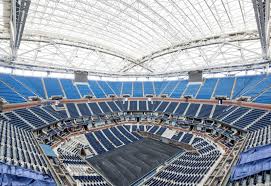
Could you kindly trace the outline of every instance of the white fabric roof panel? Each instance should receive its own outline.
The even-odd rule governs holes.
[[[232,37],[227,34],[238,33],[252,33],[257,31],[256,23],[251,0],[133,0],[32,0],[26,23],[20,48],[18,54],[17,63],[29,64],[39,66],[47,66],[59,68],[83,69],[98,73],[131,74],[144,75],[167,72],[165,73],[223,66],[247,64],[261,59],[260,40],[256,39],[236,42],[231,41],[232,45],[221,41],[216,44],[202,45],[176,51],[169,54],[143,61],[144,57],[149,56],[158,51],[178,45],[208,38],[223,36]]]

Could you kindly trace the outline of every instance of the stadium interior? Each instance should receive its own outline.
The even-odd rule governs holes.
[[[0,185],[7,186],[56,186],[239,186],[271,186],[271,108],[270,29],[270,0],[109,0],[0,0]]]

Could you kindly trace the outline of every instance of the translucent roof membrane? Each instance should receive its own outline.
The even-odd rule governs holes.
[[[31,65],[64,69],[87,70],[98,74],[102,73],[126,75],[133,74],[145,76],[152,74],[159,74],[233,65],[239,65],[256,62],[261,59],[260,43],[258,39],[249,39],[245,36],[256,32],[257,28],[251,0],[142,0],[32,0],[26,23],[23,37],[18,54],[17,63]],[[177,45],[186,45],[177,50],[152,58],[154,53],[172,48]],[[198,43],[195,41],[205,41],[206,38],[213,38],[214,42],[207,44],[202,42]],[[245,33],[242,39],[232,33]],[[0,28],[2,23],[1,19]]]

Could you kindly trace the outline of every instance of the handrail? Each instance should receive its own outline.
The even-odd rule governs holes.
[[[168,98],[154,97],[153,96],[152,101],[158,101],[179,102],[186,102],[190,103],[209,104],[214,105],[218,104],[217,100],[213,99],[208,100],[202,99],[191,99],[179,98],[181,99],[175,98]],[[271,110],[271,104],[263,104],[233,100],[224,100],[222,104],[227,106],[232,105],[246,107],[258,109],[269,110]],[[9,111],[21,108],[37,106],[38,105],[49,104],[47,103],[52,104],[56,102],[55,100],[41,100],[43,101],[38,101],[22,103],[12,104],[7,104],[3,105],[3,111]],[[120,97],[116,98],[98,98],[88,99],[82,98],[84,99],[64,99],[58,101],[61,103],[78,103],[95,102],[116,101],[124,100],[124,98],[123,97]],[[141,97],[143,98],[127,98],[128,101],[134,101],[136,100],[141,101],[148,101],[149,98]]]

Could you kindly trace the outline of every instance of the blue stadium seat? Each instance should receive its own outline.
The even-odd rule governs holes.
[[[245,96],[250,96],[252,99],[258,97],[261,92],[269,88],[270,88],[271,80],[271,76],[266,76],[266,77],[256,84],[249,90],[242,95]]]
[[[50,124],[50,123],[54,123],[54,122],[59,121],[46,112],[39,107],[32,107],[29,109],[40,117],[45,120]]]
[[[62,115],[61,115],[55,110],[54,109],[51,105],[49,105],[47,106],[40,107],[51,115],[58,119],[58,120],[62,120],[63,119]]]
[[[0,74],[0,80],[17,92],[19,94],[25,98],[27,99],[27,98],[31,96],[35,96],[35,95],[30,89],[26,88],[23,84],[16,80],[13,76],[6,74]]]
[[[200,111],[198,115],[199,118],[209,118],[210,115],[213,107],[213,105],[203,104]]]
[[[75,85],[74,87],[72,80],[68,79],[60,79],[60,81],[61,83],[66,96],[69,99],[79,99],[81,98],[79,93],[76,87]]]
[[[101,154],[106,152],[106,150],[99,142],[94,136],[93,133],[90,132],[90,133],[85,134],[86,137],[91,146],[92,146],[97,153],[97,154]]]
[[[91,113],[86,103],[78,103],[77,105],[80,112],[82,116],[91,116]]]
[[[200,89],[200,84],[188,84],[186,89],[184,93],[182,94],[185,96],[192,96],[194,99],[196,97],[199,87]]]
[[[105,98],[106,96],[105,94],[98,84],[97,81],[92,80],[90,81],[89,82],[89,86],[90,88],[94,94],[96,98]]]
[[[1,122],[0,126],[0,133],[1,131],[0,140],[1,144],[0,149],[0,159],[2,168],[5,168],[6,170],[15,172],[17,178],[16,182],[13,182],[12,185],[16,183],[15,185],[25,183],[20,181],[24,179],[22,174],[34,172],[39,174],[32,174],[32,176],[39,176],[40,179],[44,175],[48,181],[50,181],[53,186],[55,183],[51,177],[52,173],[48,167],[48,163],[43,154],[39,149],[40,149],[37,144],[36,140],[32,133],[32,132],[21,129],[10,123],[5,122]],[[8,169],[3,166],[3,164],[9,165]],[[11,179],[9,181],[4,183],[11,183]]]
[[[58,79],[54,78],[43,78],[45,87],[47,92],[48,98],[50,98],[52,96],[64,96],[64,95],[61,89]]]
[[[84,98],[86,96],[93,96],[93,94],[90,89],[88,84],[78,84],[76,85],[79,91],[81,97]]]
[[[143,81],[144,93],[145,97],[147,95],[154,95],[155,94],[154,91],[154,87],[153,82],[149,81],[145,81],[144,83]]]
[[[119,139],[114,136],[112,132],[108,129],[105,129],[101,131],[103,131],[103,132],[112,143],[117,147],[124,145],[123,144]]]
[[[0,81],[0,97],[2,98],[9,103],[17,103],[26,102],[26,99],[13,90],[5,84],[4,83]]]
[[[167,127],[160,127],[159,130],[157,130],[155,134],[160,135],[160,136],[165,132],[166,128]]]
[[[176,115],[183,115],[188,105],[188,103],[180,103],[174,113]]]
[[[38,117],[36,116],[27,109],[16,109],[18,110],[13,111],[17,114],[31,124],[33,127],[38,128],[44,127],[48,125],[42,120]]]
[[[114,94],[115,92],[117,96],[120,96],[121,94],[122,86],[122,82],[120,82],[114,81],[116,82],[112,81],[109,81],[107,82],[108,84],[114,92]]]
[[[23,84],[30,88],[34,93],[40,97],[45,99],[46,98],[44,90],[41,79],[40,77],[34,77],[20,76],[16,76],[14,75],[12,76]]]
[[[186,116],[194,117],[196,114],[200,105],[201,104],[197,104],[191,103],[188,109],[187,108]]]
[[[100,86],[105,94],[108,95],[116,95],[116,94],[111,88],[106,81],[97,81],[97,82]]]
[[[133,94],[133,89],[132,91],[133,87],[133,82],[123,82],[123,84],[121,94],[124,95],[128,95],[132,96]]]
[[[189,133],[185,133],[181,140],[181,142],[185,143],[189,143],[191,140],[193,136],[193,135]]]
[[[178,85],[179,81],[169,81],[167,85],[164,89],[161,94],[169,95],[167,96],[170,97],[173,91],[176,87]]]
[[[175,98],[180,98],[182,96],[185,89],[188,83],[188,82],[187,80],[183,80],[179,82],[179,83],[175,88],[170,96],[170,97]]]
[[[264,91],[265,92],[259,94],[253,101],[253,102],[265,104],[271,104],[271,98],[270,100],[271,96],[271,88],[268,88],[268,89]]]
[[[105,148],[109,151],[115,149],[115,147],[110,143],[112,142],[108,141],[101,131],[95,131],[93,134],[96,136],[100,143],[102,143]]]
[[[179,140],[182,136],[184,133],[182,132],[178,132],[177,134],[173,135],[171,139],[176,140],[174,141],[179,141]]]
[[[67,110],[69,113],[71,118],[78,118],[80,116],[74,103],[67,103],[66,106],[67,106]]]
[[[216,78],[213,78],[209,79],[205,79],[205,80],[199,91],[199,92],[196,98],[199,99],[209,99],[211,98],[217,82],[219,80]]]
[[[233,122],[248,111],[249,109],[250,108],[241,107],[231,113],[223,119],[221,120],[223,121],[230,124]]]
[[[214,110],[212,118],[216,118],[217,117],[223,112],[223,110],[227,108],[227,106],[223,105],[216,105],[215,108],[215,110]]]
[[[124,136],[124,135],[119,132],[114,126],[113,128],[108,129],[118,138],[118,139],[122,141],[122,143],[126,144],[125,145],[130,143],[132,142],[125,137]]]
[[[169,83],[166,81],[154,81],[153,83],[154,85],[155,95],[159,96],[159,94],[160,96],[167,85]]]
[[[232,91],[235,78],[233,77],[228,77],[224,78],[219,78],[217,86],[215,91],[214,96],[224,96],[229,98],[231,97],[231,93]]]
[[[156,110],[158,112],[164,112],[164,111],[168,105],[169,103],[170,102],[163,101]]]
[[[131,101],[128,103],[130,103],[129,107],[130,106],[128,110],[131,111],[137,111],[138,109],[138,102],[136,101]]]
[[[259,118],[265,113],[267,112],[263,110],[253,109],[249,112],[249,113],[243,116],[243,117],[233,124],[233,125],[243,129],[248,125],[255,121],[255,120]]]
[[[143,83],[141,82],[133,82],[133,97],[143,97]]]
[[[126,136],[126,139],[127,137],[130,141],[134,142],[138,140],[136,137],[129,132],[122,126],[117,126],[117,127],[124,136]]]
[[[172,113],[173,113],[176,108],[178,104],[178,102],[170,102],[168,106],[164,112],[167,113],[171,114]]]
[[[120,112],[121,111],[117,105],[114,101],[110,102],[107,102],[107,103],[113,112]]]
[[[112,112],[109,107],[105,102],[98,102],[99,105],[103,112],[104,113],[112,113]]]
[[[30,130],[34,128],[28,124],[12,112],[7,112],[6,111],[5,116],[7,116],[8,119],[9,117],[9,123],[15,126],[16,127],[21,128],[26,130]]]
[[[257,84],[262,78],[264,78],[265,77],[261,75],[258,75],[254,76],[246,76],[236,77],[236,82],[234,88],[233,98],[237,98],[241,96],[247,91]]]
[[[139,101],[139,111],[148,111],[147,106],[147,102],[145,101]]]
[[[261,118],[248,128],[249,131],[256,131],[262,128],[266,128],[267,126],[271,126],[271,113],[269,112]]]
[[[159,127],[155,125],[151,127],[148,131],[149,132],[155,134],[156,132],[159,128]]]
[[[99,115],[104,114],[97,104],[98,103],[92,102],[94,103],[88,103],[89,106],[91,110],[94,115]]]

